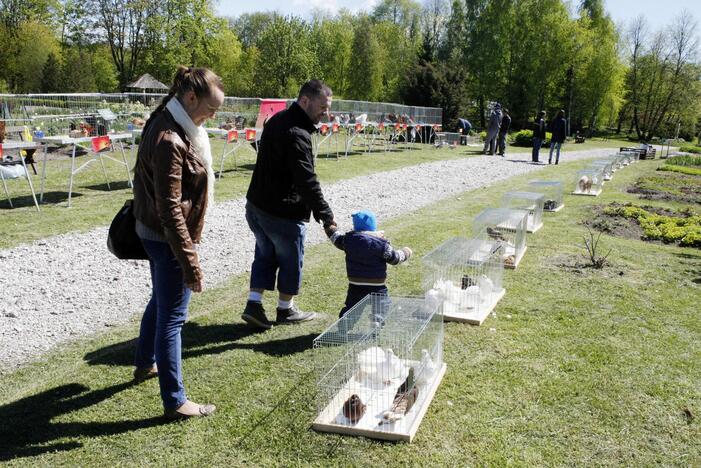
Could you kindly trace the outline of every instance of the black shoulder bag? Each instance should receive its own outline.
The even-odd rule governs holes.
[[[107,246],[110,252],[120,259],[129,259],[144,260],[148,258],[143,246],[141,240],[136,233],[135,228],[136,222],[133,211],[133,200],[127,200],[124,205],[118,212],[110,225],[107,242]]]

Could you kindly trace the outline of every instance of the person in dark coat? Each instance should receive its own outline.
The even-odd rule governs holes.
[[[502,118],[501,105],[497,102],[490,114],[484,146],[483,150],[484,154],[494,155],[496,150],[497,138],[501,123]]]
[[[301,284],[305,234],[311,213],[316,221],[322,222],[326,232],[330,235],[330,228],[336,226],[333,213],[325,199],[315,172],[315,164],[312,150],[311,133],[318,131],[315,126],[326,116],[331,105],[332,90],[320,80],[311,80],[302,86],[297,99],[289,108],[272,116],[265,125],[261,138],[257,160],[246,197],[246,219],[256,241],[250,280],[249,298],[241,318],[254,327],[269,329],[273,324],[267,319],[262,304],[262,295],[265,290],[274,290],[277,284],[279,295],[276,324],[297,323],[313,319],[316,314],[299,310],[293,303],[294,296],[298,294]]]
[[[542,145],[546,138],[546,128],[545,117],[546,113],[543,109],[538,114],[535,120],[533,130],[533,140],[532,161],[537,163],[539,160],[539,152]]]
[[[472,125],[470,121],[464,118],[459,118],[458,121],[457,128],[458,132],[462,134],[463,135],[468,135],[472,128]]]
[[[559,161],[561,146],[566,138],[566,127],[567,123],[565,117],[565,111],[560,109],[551,124],[551,128],[552,136],[551,140],[548,164],[552,163],[553,150],[557,149],[555,164],[557,165]]]
[[[498,138],[498,154],[503,157],[505,154],[506,144],[506,140],[511,123],[511,118],[509,112],[507,108],[502,108],[502,119],[499,131]]]

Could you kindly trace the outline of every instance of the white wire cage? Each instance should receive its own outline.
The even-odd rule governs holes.
[[[502,197],[502,207],[506,208],[524,210],[527,214],[527,224],[526,226],[527,232],[532,233],[537,231],[543,226],[543,215],[545,200],[545,194],[539,192],[517,191],[508,191]]]
[[[488,208],[479,213],[473,221],[472,238],[478,239],[484,242],[499,241],[503,246],[502,256],[504,268],[516,269],[526,251],[527,215],[526,211],[504,208]]]
[[[560,210],[564,207],[564,191],[562,182],[558,181],[535,180],[529,182],[529,187],[545,196],[543,210],[547,212],[556,212]]]
[[[600,160],[597,160],[590,163],[590,167],[598,168],[602,168],[603,172],[603,180],[608,181],[612,179],[613,175],[613,168],[614,162],[610,159],[604,159]]]
[[[603,174],[603,168],[599,167],[592,167],[581,170],[576,173],[572,195],[598,196],[601,193],[603,186],[604,179]]]
[[[365,297],[342,317],[314,340],[314,345],[319,373],[317,401],[318,414],[313,424],[314,429],[324,432],[330,432],[389,440],[411,441],[415,434],[445,371],[443,359],[443,322],[436,305],[428,303],[422,298],[387,296],[371,294]]]
[[[505,293],[502,283],[503,271],[503,244],[495,240],[488,241],[456,237],[446,241],[424,256],[422,260],[423,272],[423,284],[426,303],[439,303],[439,309],[445,320],[481,325]]]
[[[610,158],[613,162],[613,171],[615,172],[623,167],[623,158],[624,154],[622,153],[618,153],[616,154],[611,156]]]

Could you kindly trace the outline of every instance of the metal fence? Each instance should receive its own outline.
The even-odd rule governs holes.
[[[117,131],[127,129],[131,121],[137,119],[146,119],[165,95],[160,93],[79,93],[71,94],[0,94],[0,120],[11,126],[25,125],[38,129],[49,135],[64,133],[82,122],[95,126],[103,125]],[[442,125],[442,110],[438,108],[407,106],[400,104],[345,100],[334,100],[331,112],[334,116],[339,116],[341,121],[353,121],[357,118],[370,122],[398,122],[412,124]],[[226,97],[223,105],[217,114],[216,121],[207,123],[208,126],[218,126],[226,122],[232,123],[241,128],[255,126],[263,99]],[[294,101],[288,98],[287,105]]]

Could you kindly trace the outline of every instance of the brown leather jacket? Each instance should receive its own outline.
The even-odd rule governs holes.
[[[169,111],[164,109],[153,120],[144,132],[139,146],[134,175],[134,217],[152,230],[162,234],[167,240],[183,271],[185,282],[192,283],[202,279],[202,273],[194,244],[200,243],[207,203],[207,171],[202,158],[196,153],[184,131],[175,121]]]

